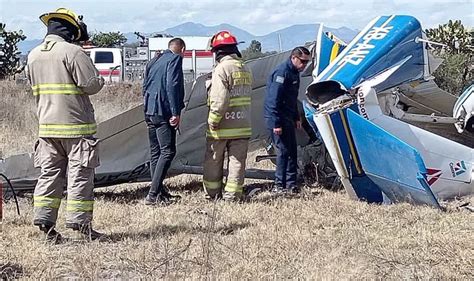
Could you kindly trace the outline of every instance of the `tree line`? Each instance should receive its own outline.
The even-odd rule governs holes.
[[[433,53],[444,60],[440,66],[433,74],[435,81],[440,88],[455,95],[460,95],[464,89],[474,83],[474,28],[467,29],[459,20],[454,21],[450,20],[447,24],[440,25],[436,28],[432,28],[425,31],[428,38],[433,41],[441,43],[445,46],[439,47],[434,47]]]

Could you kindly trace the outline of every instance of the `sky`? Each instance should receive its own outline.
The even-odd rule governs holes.
[[[380,15],[399,14],[406,14],[414,16],[419,20],[424,28],[436,27],[440,24],[447,23],[449,19],[460,19],[466,27],[474,27],[474,0],[312,0],[237,0],[176,0],[172,1],[156,0],[70,0],[64,1],[42,0],[0,0],[0,22],[5,23],[7,30],[23,30],[29,39],[41,39],[47,30],[38,19],[39,15],[52,11],[60,7],[68,8],[84,16],[84,21],[88,26],[89,31],[103,32],[118,31],[123,33],[136,31],[148,33],[161,31],[185,22],[197,22],[208,26],[227,23],[243,29],[255,35],[264,35],[295,24],[322,23],[326,26],[336,28],[344,26],[356,30],[361,29],[373,18]]]

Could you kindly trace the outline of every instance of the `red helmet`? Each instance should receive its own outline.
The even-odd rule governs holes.
[[[236,37],[232,35],[229,31],[221,31],[217,33],[211,38],[211,44],[210,44],[212,53],[213,51],[214,53],[216,49],[224,45],[237,45],[238,43]]]

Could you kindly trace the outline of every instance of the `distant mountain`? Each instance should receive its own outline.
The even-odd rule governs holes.
[[[289,50],[299,45],[303,45],[308,42],[315,41],[319,28],[319,24],[298,24],[279,30],[263,36],[259,36],[254,39],[257,40],[262,44],[262,49],[268,51],[279,50],[279,35],[280,37],[282,50]],[[335,28],[324,27],[324,31],[329,31],[344,41],[349,43],[357,34],[358,32],[345,27],[335,29]]]
[[[295,25],[261,36],[257,36],[237,27],[227,24],[222,24],[214,26],[207,26],[200,24],[189,22],[164,30],[163,33],[167,33],[176,36],[209,36],[221,30],[228,30],[236,36],[239,41],[246,41],[242,45],[238,46],[242,49],[247,47],[252,40],[258,40],[262,45],[263,51],[272,51],[279,50],[279,41],[278,36],[280,35],[282,46],[282,50],[288,50],[298,45],[302,45],[315,40],[319,26],[318,24],[301,24]],[[345,27],[335,28],[324,27],[325,31],[329,31],[333,33],[338,37],[347,42],[351,41],[358,32]]]
[[[338,37],[348,43],[358,34],[360,30],[353,30],[346,27],[341,27],[336,29],[330,28],[327,30],[333,33]]]
[[[186,23],[164,30],[165,33],[171,34],[175,36],[211,36],[219,31],[223,30],[227,30],[234,34],[240,41],[240,38],[250,38],[255,36],[248,32],[244,30],[229,24],[223,24],[212,26],[203,26],[205,25],[189,22]]]
[[[279,36],[281,41],[281,50],[288,50],[300,45],[304,45],[306,42],[315,41],[318,31],[319,25],[315,24],[298,24],[276,31],[266,35],[255,38],[262,44],[262,48],[266,51],[279,50]]]
[[[170,34],[174,36],[210,36],[221,30],[227,30],[234,34],[239,41],[246,41],[238,47],[242,49],[246,48],[252,40],[258,40],[262,45],[263,51],[277,51],[280,49],[279,42],[279,35],[281,40],[282,50],[289,50],[296,46],[315,40],[319,26],[318,24],[298,24],[287,27],[262,36],[256,36],[244,30],[229,24],[223,24],[212,26],[206,26],[202,24],[190,22],[181,24],[155,33],[163,33]],[[330,31],[343,40],[348,42],[354,38],[357,32],[346,27],[336,28],[325,27],[325,31]],[[41,40],[27,40],[19,43],[19,48],[22,53],[26,53],[41,42]],[[123,34],[127,39],[127,43],[138,42],[137,36],[132,32],[128,32]],[[141,33],[146,36],[150,36],[150,33]]]

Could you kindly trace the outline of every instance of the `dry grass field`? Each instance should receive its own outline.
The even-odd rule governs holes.
[[[200,176],[181,175],[166,180],[165,185],[183,197],[179,203],[167,206],[144,206],[143,201],[147,188],[147,183],[117,185],[96,190],[94,226],[108,235],[104,241],[87,242],[76,238],[64,226],[64,203],[61,207],[57,229],[70,240],[62,244],[50,245],[32,224],[32,209],[31,194],[20,198],[21,217],[15,214],[15,205],[11,199],[6,204],[0,240],[0,279],[19,278],[48,279],[52,278],[123,279],[139,278],[168,279],[394,279],[474,279],[474,218],[472,213],[457,207],[462,201],[446,202],[447,212],[441,212],[428,207],[417,207],[406,204],[383,206],[349,200],[345,193],[305,187],[300,195],[292,197],[275,197],[265,191],[246,203],[210,202],[204,199]],[[31,151],[36,132],[33,99],[26,93],[26,89],[11,82],[0,82],[0,149],[4,157],[15,153]],[[140,101],[139,86],[106,88],[93,99],[99,121]],[[265,188],[269,186],[269,182],[248,180],[246,184]]]
[[[35,100],[30,90],[29,85],[17,84],[13,81],[0,81],[0,158],[5,158],[12,155],[33,151],[33,146],[37,136],[38,126],[37,122]],[[91,96],[91,100],[94,105],[97,123],[103,121],[119,113],[138,105],[142,102],[141,89],[141,85],[136,84],[132,85],[108,85],[101,90],[98,94]]]

